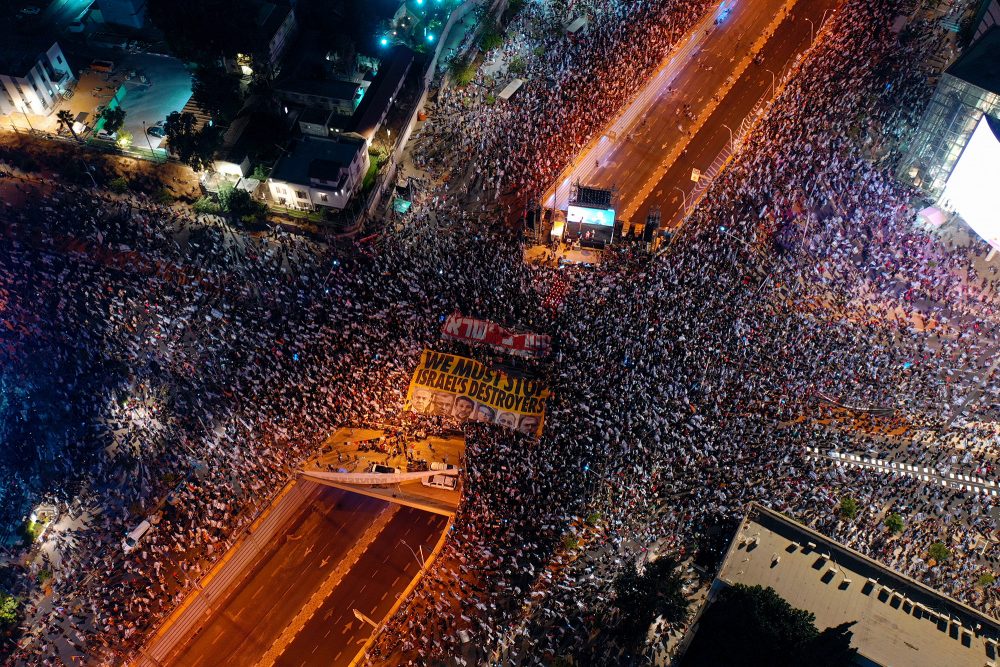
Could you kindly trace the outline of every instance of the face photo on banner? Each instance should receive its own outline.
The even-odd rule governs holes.
[[[543,425],[545,405],[550,392],[539,382],[493,370],[474,360],[455,355],[425,350],[411,379],[405,409],[420,414],[448,417],[462,421],[471,420],[498,424],[534,437],[540,436]]]

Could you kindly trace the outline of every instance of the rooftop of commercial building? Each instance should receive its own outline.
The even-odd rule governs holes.
[[[778,513],[756,504],[752,504],[732,543],[717,577],[717,585],[743,584],[770,587],[793,606],[815,614],[817,627],[821,629],[854,620],[852,644],[862,656],[879,665],[982,667],[997,661],[997,641],[1000,636],[1000,625],[993,619],[968,606],[895,571]]]
[[[973,44],[946,70],[948,74],[995,94],[1000,94],[1000,27],[994,26],[987,31],[980,39]]]

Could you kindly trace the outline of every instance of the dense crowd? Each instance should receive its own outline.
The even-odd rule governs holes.
[[[492,201],[511,194],[519,205],[536,197],[638,89],[682,35],[702,17],[710,4],[701,0],[614,2],[577,2],[573,12],[590,18],[585,34],[576,39],[567,39],[563,24],[564,16],[545,2],[529,2],[508,27],[511,38],[490,57],[500,63],[498,68],[480,68],[472,85],[444,89],[439,93],[435,111],[423,133],[417,164],[434,172],[472,168],[472,187]],[[486,102],[514,76],[526,81],[510,100],[490,105]],[[470,153],[482,157],[471,164],[461,158]]]
[[[730,531],[750,500],[780,509],[921,580],[995,614],[996,592],[974,584],[992,565],[991,498],[811,458],[806,449],[875,452],[948,470],[992,470],[996,434],[990,426],[955,422],[957,407],[992,372],[995,284],[977,262],[979,246],[957,246],[913,225],[912,195],[892,179],[893,141],[910,131],[930,90],[918,63],[938,46],[939,34],[917,21],[897,35],[888,27],[898,8],[894,0],[847,0],[754,133],[661,258],[627,246],[607,252],[600,267],[559,270],[524,264],[519,243],[478,223],[442,192],[418,200],[403,230],[384,234],[376,244],[339,248],[288,233],[247,234],[213,218],[195,218],[176,209],[80,189],[38,190],[25,206],[0,211],[0,310],[5,413],[17,416],[5,437],[3,508],[9,521],[45,488],[55,502],[86,518],[56,537],[51,596],[28,607],[24,627],[30,639],[11,662],[65,664],[73,654],[119,661],[173,607],[308,454],[338,425],[390,424],[428,430],[455,425],[400,413],[410,373],[424,346],[482,354],[439,339],[440,317],[456,311],[553,336],[554,355],[536,368],[553,390],[541,441],[493,425],[467,424],[462,504],[440,557],[376,644],[370,657],[419,664],[481,662],[496,654],[517,665],[570,654],[590,664],[628,664],[643,650],[663,652],[671,627],[660,625],[650,647],[635,649],[615,639],[612,582],[626,560],[669,554],[695,558],[712,547],[706,535]],[[421,146],[423,165],[447,169],[473,151],[483,192],[537,193],[624,101],[705,7],[699,3],[619,2],[589,2],[590,33],[577,43],[552,33],[544,5],[532,2],[514,19],[506,49],[524,55],[531,81],[503,110],[468,89],[445,92]],[[132,553],[123,553],[120,536],[148,516],[158,525]],[[930,565],[926,549],[933,540],[951,546],[952,559]],[[862,509],[852,521],[835,511],[844,496],[856,497]],[[891,510],[903,516],[906,529],[895,537],[881,523]],[[894,413],[866,421],[838,404]]]

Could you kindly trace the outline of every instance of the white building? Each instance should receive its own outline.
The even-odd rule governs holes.
[[[71,69],[58,43],[54,42],[46,49],[45,45],[31,40],[0,39],[0,114],[27,113],[37,115],[48,115],[54,110],[69,85],[75,80]]]
[[[315,210],[319,207],[338,209],[345,208],[353,195],[360,188],[370,164],[366,141],[359,137],[340,135],[334,139],[308,136],[302,138],[289,153],[280,158],[272,170],[268,182],[270,197],[281,206],[299,209]]]

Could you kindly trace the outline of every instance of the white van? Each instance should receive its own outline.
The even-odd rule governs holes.
[[[450,490],[456,490],[458,483],[458,477],[455,475],[433,475],[422,479],[421,481],[424,486],[439,488]]]
[[[151,527],[151,523],[147,520],[143,520],[131,531],[125,537],[122,542],[123,549],[126,554],[130,553],[138,544]]]
[[[440,462],[431,462],[429,466],[429,470],[436,471],[451,470],[456,469],[456,466],[451,464]]]

